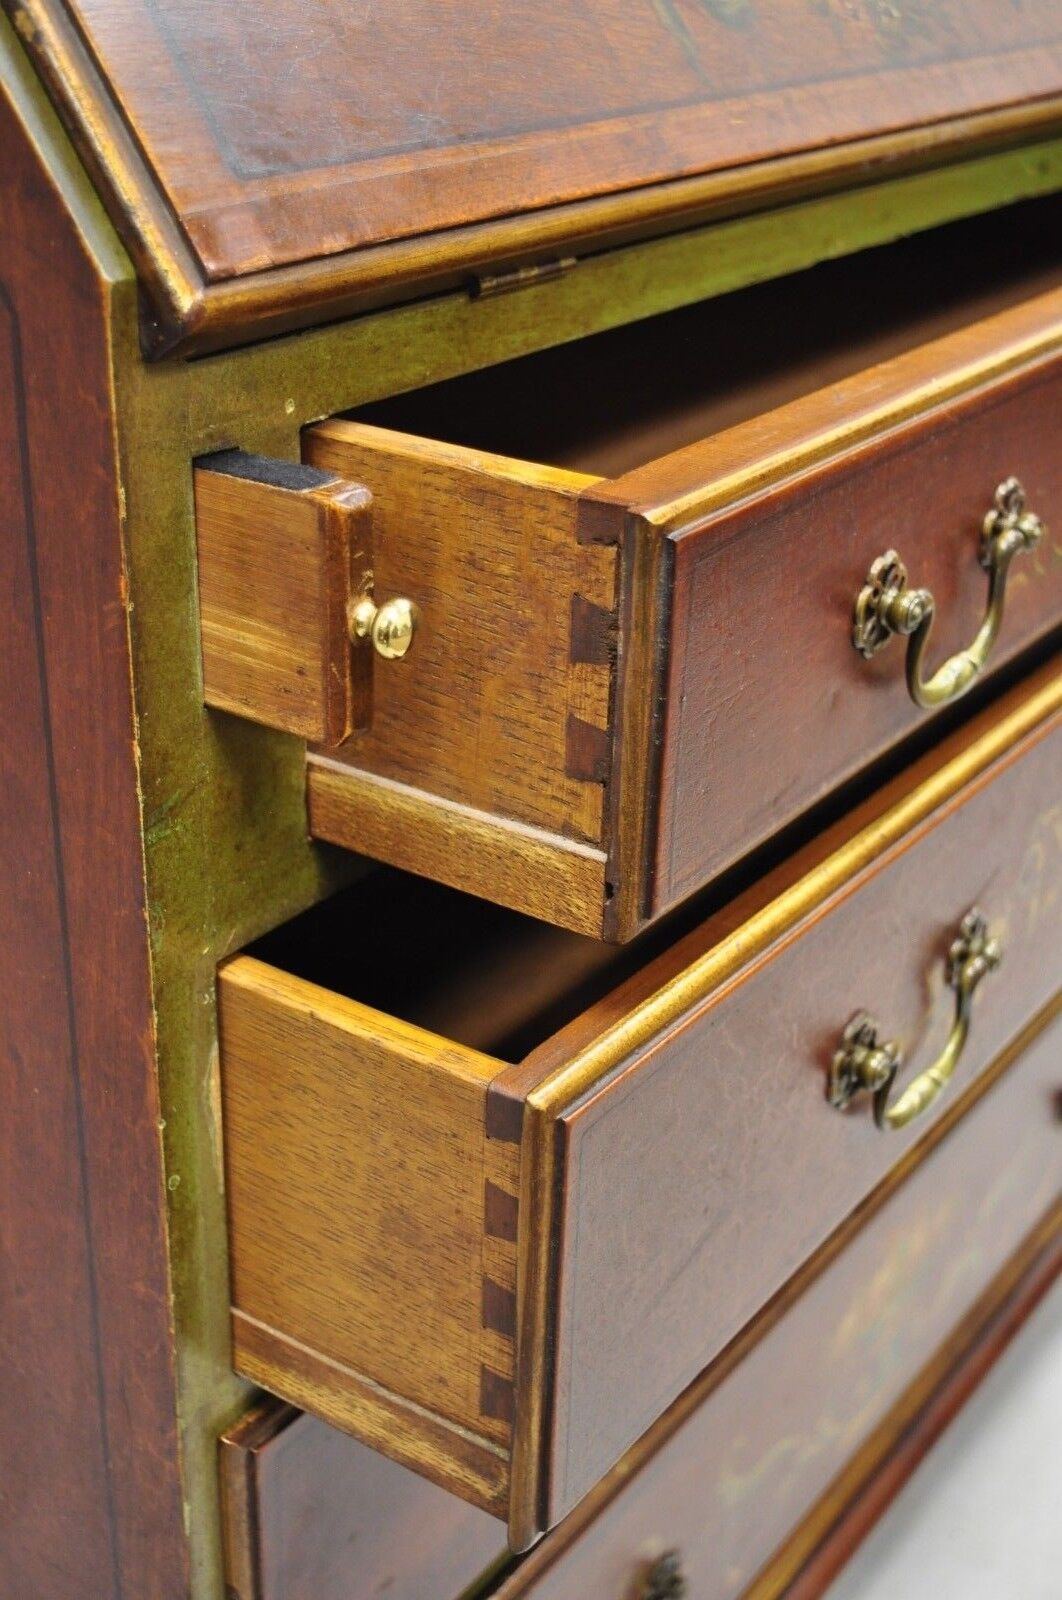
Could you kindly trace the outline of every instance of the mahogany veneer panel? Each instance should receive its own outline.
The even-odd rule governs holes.
[[[4,1462],[0,1538],[0,1593],[15,1600],[184,1600],[189,1590],[173,1364],[173,1344],[137,765],[111,366],[111,284],[85,233],[68,210],[4,83],[0,83],[0,551],[0,616],[4,641],[0,685],[0,1287],[0,1458]]]
[[[504,1535],[497,1521],[316,1419],[274,1402],[267,1402],[247,1415],[221,1439],[221,1467],[230,1600],[444,1600],[461,1595],[505,1554]]]
[[[925,421],[899,428],[847,459],[812,472],[753,503],[671,536],[664,559],[670,562],[670,648],[662,682],[661,758],[651,895],[655,910],[674,903],[703,882],[706,859],[727,861],[766,837],[862,765],[867,751],[885,748],[924,715],[910,703],[902,679],[903,639],[869,663],[856,654],[846,628],[854,594],[851,575],[894,546],[907,562],[911,584],[930,589],[937,606],[929,657],[932,668],[970,643],[985,609],[986,579],[977,559],[971,559],[996,483],[1013,472],[1050,525],[1062,507],[1062,362],[1056,360],[987,388]],[[1003,662],[1019,642],[1062,618],[1062,566],[1050,534],[1042,552],[1015,566],[1007,599],[1007,640],[994,660]]]
[[[886,1183],[866,1209],[734,1344],[648,1440],[642,1469],[619,1471],[496,1592],[497,1600],[571,1600],[572,1595],[632,1595],[661,1550],[677,1550],[690,1593],[700,1600],[735,1600],[750,1587],[758,1600],[788,1592],[784,1571],[756,1586],[757,1572],[866,1444],[872,1452],[859,1469],[869,1478],[890,1442],[871,1438],[926,1363],[929,1380],[961,1359],[971,1334],[960,1328],[951,1351],[939,1347],[1032,1231],[1039,1251],[1057,1251],[1060,1233],[1057,1099],[1062,1078],[1062,1025],[1055,1019],[1013,1060],[1008,1051],[986,1091],[923,1161]],[[822,1588],[810,1583],[798,1591],[806,1600]],[[925,1382],[916,1386],[915,1404],[926,1396]]]
[[[1062,763],[1061,724],[1054,734],[963,793],[847,890],[804,936],[780,942],[770,955],[617,1071],[561,1116],[565,1189],[561,1218],[550,1494],[555,1517],[593,1487],[604,1460],[614,1460],[705,1364],[705,1351],[719,1348],[896,1159],[895,1135],[883,1135],[866,1116],[826,1116],[813,1092],[849,1017],[866,1008],[904,1045],[911,1072],[939,1055],[952,1024],[955,1003],[941,976],[944,952],[968,907],[979,904],[1005,942],[1007,971],[979,997],[977,1020],[959,1071],[970,1073],[989,1060],[1062,979],[1057,931],[1062,900],[1061,812],[1055,779]]]
[[[1062,1230],[1040,1225],[965,1316],[966,1305],[1052,1197],[1050,1100],[1062,1051],[1057,1005],[1047,1020],[1039,1016],[941,1123],[910,1172],[901,1167],[585,1500],[495,1591],[501,1600],[533,1596],[633,1593],[658,1549],[673,1547],[705,1597],[734,1596],[797,1519],[805,1518],[775,1560],[761,1596],[778,1593],[805,1551],[842,1508],[840,1532],[801,1574],[800,1595],[809,1600],[841,1558],[895,1491],[1062,1265]],[[228,1578],[234,1600],[342,1600],[400,1592],[402,1600],[451,1600],[478,1579],[503,1553],[498,1523],[316,1419],[274,1401],[244,1417],[222,1440],[222,1479],[228,1538]],[[962,1198],[974,1181],[986,1199],[967,1228]],[[881,1318],[885,1282],[895,1299]],[[818,1502],[840,1465],[843,1478]]]
[[[1062,30],[1054,0],[1026,0],[1019,10],[991,0],[940,0],[916,10],[829,0],[588,0],[582,5],[480,6],[473,19],[453,0],[402,0],[370,10],[327,0],[274,0],[266,9],[247,0],[209,7],[185,0],[7,0],[169,312],[186,327],[201,313],[201,289],[377,249],[394,252],[376,273],[377,283],[429,277],[452,233],[451,267],[474,266],[479,252],[519,251],[522,220],[572,212],[571,224],[552,230],[553,241],[580,234],[580,212],[593,202],[615,202],[600,227],[681,212],[705,197],[686,188],[716,179],[731,201],[764,185],[763,162],[795,160],[820,187],[838,172],[859,170],[858,141],[878,137],[877,158],[931,148],[949,122],[951,149],[983,133],[994,116],[1035,125],[1039,99],[1057,95],[1062,78]],[[436,236],[431,249],[403,253],[401,243]],[[482,228],[501,219],[503,237],[483,244]],[[247,312],[254,290],[229,308],[236,319]]]

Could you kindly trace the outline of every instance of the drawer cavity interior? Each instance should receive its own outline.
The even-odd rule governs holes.
[[[350,416],[379,427],[605,478],[616,478],[652,460],[760,415],[1057,286],[1062,229],[1059,200],[1052,196],[840,260],[359,409]]]
[[[622,948],[562,929],[399,871],[383,867],[256,942],[247,953],[298,978],[503,1063],[516,1064],[670,944],[679,931],[702,921],[710,908],[705,895]]]

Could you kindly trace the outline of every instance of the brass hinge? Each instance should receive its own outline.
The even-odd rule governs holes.
[[[553,280],[565,274],[577,265],[577,257],[564,257],[538,264],[526,266],[507,272],[496,274],[474,275],[470,281],[469,292],[473,299],[492,297]]]

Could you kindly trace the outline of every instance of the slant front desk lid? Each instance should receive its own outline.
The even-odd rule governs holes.
[[[208,324],[235,329],[310,319],[373,292],[378,301],[492,262],[541,259],[564,244],[666,225],[725,200],[731,207],[795,185],[821,186],[880,163],[962,147],[1043,121],[1062,88],[1062,9],[1056,0],[578,0],[468,4],[444,0],[4,0],[121,227],[158,309],[160,344],[195,335]]]

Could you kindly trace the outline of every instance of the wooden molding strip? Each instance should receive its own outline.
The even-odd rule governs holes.
[[[882,438],[959,400],[981,393],[1019,369],[1047,368],[1062,352],[1062,290],[1055,289],[963,327],[715,435],[660,458],[588,491],[593,497],[626,506],[633,503],[657,535],[678,535],[716,510],[731,508],[770,486],[797,477],[831,459]]]
[[[600,937],[606,854],[597,848],[415,790],[400,783],[361,772],[320,755],[311,755],[308,764],[308,806],[311,832],[320,839],[349,846],[353,839],[365,854],[501,903],[528,909],[547,922]],[[531,901],[528,897],[529,885],[535,886]]]

